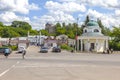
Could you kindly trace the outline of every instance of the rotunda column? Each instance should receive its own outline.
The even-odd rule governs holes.
[[[81,53],[83,50],[83,39],[81,39]]]

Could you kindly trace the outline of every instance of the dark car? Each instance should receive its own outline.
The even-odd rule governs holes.
[[[13,51],[9,48],[7,47],[1,47],[0,50],[0,54],[5,54],[6,50],[8,50],[8,54],[9,54]]]
[[[40,49],[40,53],[47,53],[48,52],[48,48],[46,47],[41,47]]]
[[[61,52],[61,48],[59,47],[53,47],[52,50],[52,52]]]

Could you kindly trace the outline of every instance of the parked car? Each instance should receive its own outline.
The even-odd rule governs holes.
[[[40,53],[47,53],[48,52],[48,48],[46,47],[41,47],[40,49]]]
[[[53,47],[52,50],[52,52],[61,52],[61,48],[59,47]]]
[[[6,51],[4,50],[8,50],[8,54],[10,54],[12,52],[11,48],[5,47],[0,47],[0,54],[5,54]]]
[[[19,48],[18,46],[18,53],[23,53],[23,51],[26,51],[24,46],[20,46]]]

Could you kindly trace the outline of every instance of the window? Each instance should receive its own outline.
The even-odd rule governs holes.
[[[95,29],[94,32],[99,32],[99,30],[97,29]]]

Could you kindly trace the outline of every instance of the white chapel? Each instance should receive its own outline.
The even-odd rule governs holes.
[[[87,52],[91,51],[96,52],[102,52],[106,50],[107,48],[108,50],[108,36],[104,36],[101,32],[101,29],[98,24],[95,20],[90,20],[87,24],[85,28],[84,26],[83,33],[81,36],[78,36],[77,43],[76,47],[77,51],[82,51],[80,52],[84,51],[88,51]]]

